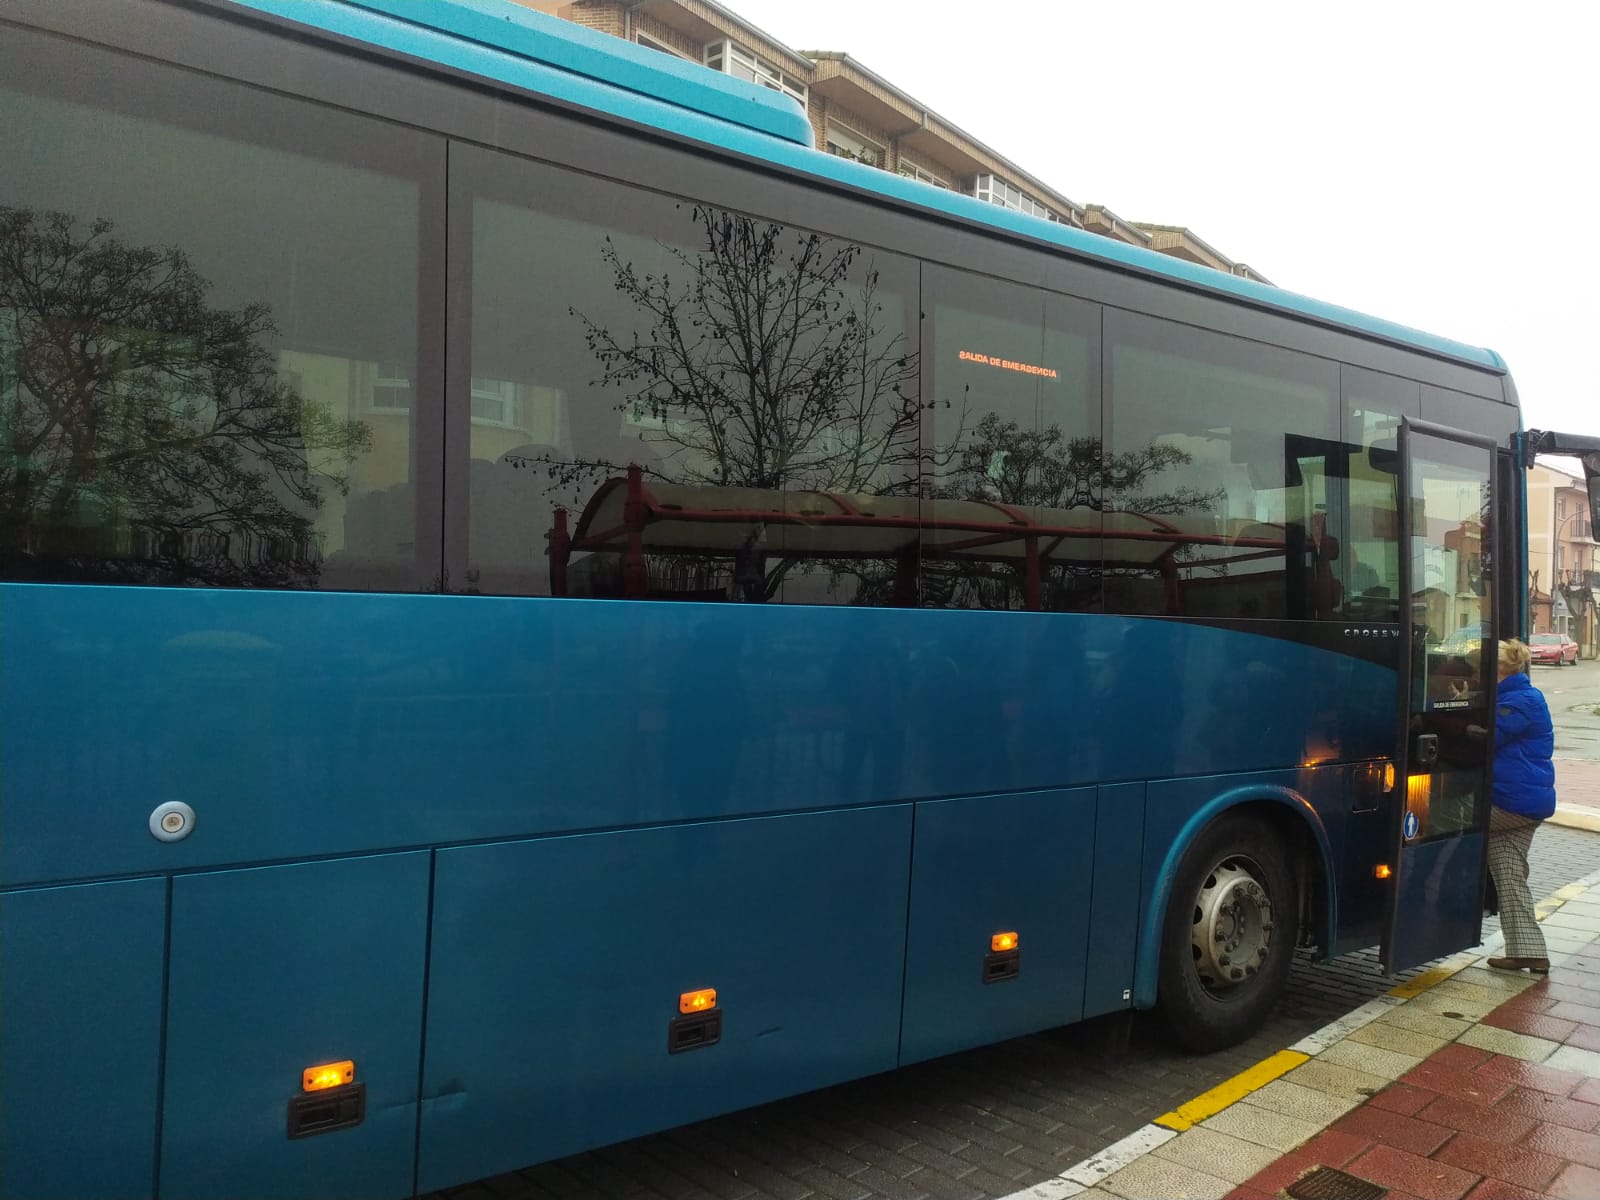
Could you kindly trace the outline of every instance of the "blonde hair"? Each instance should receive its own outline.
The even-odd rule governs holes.
[[[1528,673],[1530,666],[1530,652],[1528,646],[1520,640],[1510,639],[1499,642],[1498,660],[1499,672],[1502,676],[1518,673]]]

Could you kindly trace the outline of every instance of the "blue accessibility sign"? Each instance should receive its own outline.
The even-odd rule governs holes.
[[[1403,836],[1406,841],[1412,840],[1418,835],[1420,824],[1419,819],[1415,812],[1408,811],[1405,815],[1403,822]]]

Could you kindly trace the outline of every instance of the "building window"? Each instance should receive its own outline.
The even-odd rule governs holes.
[[[735,42],[728,40],[709,44],[705,51],[705,66],[788,94],[804,105],[807,100],[807,86],[804,81],[784,71],[774,64]]]
[[[902,154],[899,159],[898,174],[940,188],[949,189],[952,185],[948,179],[928,169]]]
[[[517,402],[516,385],[513,381],[487,378],[474,376],[471,381],[472,417],[473,422],[518,429],[521,425],[519,406]]]
[[[642,33],[637,33],[636,38],[637,45],[680,58],[689,57],[676,48],[664,42]]]
[[[1030,215],[1060,223],[1063,218],[1025,192],[996,175],[984,174],[976,177],[974,193],[978,199]]]
[[[830,120],[827,125],[826,143],[825,148],[829,154],[855,160],[880,169],[884,167],[886,159],[884,147],[846,127]]]
[[[407,412],[410,408],[410,382],[407,365],[401,363],[387,362],[378,364],[373,378],[369,406],[373,410],[392,412]]]

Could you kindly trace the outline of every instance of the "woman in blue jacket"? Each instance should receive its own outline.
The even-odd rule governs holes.
[[[1553,726],[1546,701],[1529,679],[1530,652],[1523,642],[1511,639],[1499,645],[1491,819],[1487,855],[1498,897],[1506,956],[1488,958],[1488,966],[1504,970],[1526,970],[1543,976],[1549,969],[1546,945],[1538,925],[1528,884],[1528,855],[1532,837],[1539,823],[1553,814],[1556,802],[1553,761]]]

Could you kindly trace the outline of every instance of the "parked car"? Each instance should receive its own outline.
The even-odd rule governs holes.
[[[1578,658],[1578,644],[1572,639],[1562,634],[1548,633],[1533,634],[1529,641],[1531,663],[1562,666],[1569,664],[1576,665]]]
[[[1489,631],[1481,626],[1460,628],[1451,632],[1439,642],[1430,644],[1428,648],[1431,655],[1452,657],[1472,657],[1479,653],[1482,641],[1489,636]]]

